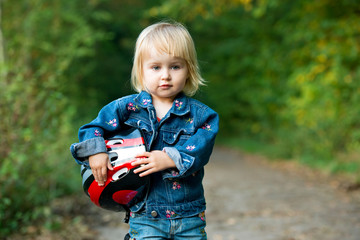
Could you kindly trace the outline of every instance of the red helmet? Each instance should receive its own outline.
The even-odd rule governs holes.
[[[104,186],[99,186],[94,177],[90,168],[83,165],[81,167],[82,184],[85,192],[90,198],[93,203],[102,208],[118,212],[127,211],[130,201],[134,199],[147,185],[149,177],[140,177],[132,171],[137,168],[131,165],[134,160],[135,155],[146,151],[144,140],[139,130],[135,129],[131,129],[129,130],[123,131],[119,134],[106,140],[105,141],[109,158],[114,170],[108,170],[107,175],[107,180],[104,184]]]

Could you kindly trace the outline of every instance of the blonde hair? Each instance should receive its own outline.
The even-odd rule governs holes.
[[[187,29],[181,24],[176,22],[172,23],[168,22],[161,22],[149,26],[141,32],[136,42],[134,58],[131,79],[132,87],[138,92],[144,90],[144,86],[142,81],[143,77],[143,69],[142,62],[145,54],[149,52],[151,48],[159,52],[182,58],[185,60],[189,72],[189,76],[184,87],[183,92],[188,96],[193,96],[198,90],[199,86],[204,85],[205,80],[201,77],[196,52],[193,40]]]

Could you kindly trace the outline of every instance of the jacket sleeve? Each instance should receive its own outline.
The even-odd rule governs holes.
[[[170,173],[167,171],[163,174],[163,178],[186,177],[194,173],[204,167],[208,162],[214,146],[216,136],[218,132],[219,128],[219,117],[217,113],[209,108],[205,108],[201,114],[201,119],[198,123],[196,132],[181,146],[169,147],[165,147],[164,150],[170,157],[174,161],[179,172],[178,174]]]
[[[120,123],[124,121],[124,108],[127,104],[120,100],[116,100],[103,107],[100,111],[97,117],[91,122],[80,127],[78,135],[79,139],[79,143],[75,143],[71,145],[70,150],[76,162],[80,164],[84,164],[84,161],[90,156],[99,153],[106,152],[106,147],[104,138],[110,136],[121,129],[121,125]]]

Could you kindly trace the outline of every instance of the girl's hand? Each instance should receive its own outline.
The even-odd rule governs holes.
[[[139,176],[142,177],[146,176],[150,174],[164,170],[170,168],[176,168],[176,166],[174,162],[165,152],[156,150],[157,151],[147,152],[143,153],[136,156],[136,161],[132,162],[133,167],[134,166],[141,166],[135,170],[134,169],[134,173],[140,173]]]
[[[113,170],[113,169],[109,160],[108,154],[104,153],[98,153],[100,154],[96,154],[89,157],[89,164],[96,182],[97,182],[99,186],[103,186],[107,179],[107,169]]]

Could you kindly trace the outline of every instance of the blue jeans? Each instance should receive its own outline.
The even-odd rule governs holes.
[[[190,239],[195,240],[206,240],[207,236],[205,230],[206,223],[205,218],[205,214],[201,212],[198,216],[184,218],[174,219],[162,219],[150,218],[146,217],[144,213],[131,213],[130,222],[129,220],[130,230],[129,228],[130,239],[133,240],[151,239],[156,240],[186,240]]]

